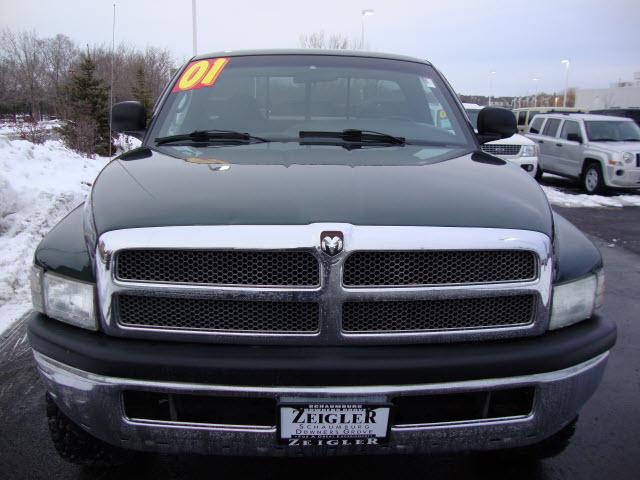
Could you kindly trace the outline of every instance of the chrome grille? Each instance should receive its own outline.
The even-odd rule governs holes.
[[[525,281],[534,279],[536,275],[536,265],[535,254],[529,251],[507,250],[498,250],[494,251],[425,251],[419,252],[385,251],[369,251],[355,252],[348,257],[345,263],[343,281],[345,286],[399,286],[422,285],[461,284]]]
[[[301,251],[247,251],[219,250],[129,249],[118,253],[116,265],[116,276],[119,280],[130,281],[223,285],[281,286],[318,286],[320,280],[318,260],[309,252]]]
[[[519,154],[521,149],[521,145],[507,144],[483,144],[481,147],[484,152],[494,155],[505,155],[514,156]]]
[[[209,331],[308,333],[319,331],[319,308],[317,303],[309,302],[283,302],[222,300],[121,295],[117,298],[118,322],[125,326],[143,326],[157,328]]]
[[[463,329],[477,329],[531,324],[534,318],[535,300],[534,294],[482,298],[467,298],[415,301],[388,301],[348,302],[343,305],[342,329],[346,332],[358,333],[375,332],[379,333]]]
[[[447,342],[522,337],[543,334],[548,326],[551,302],[553,266],[551,239],[541,232],[488,228],[385,226],[365,226],[335,223],[321,223],[305,225],[248,225],[156,227],[115,230],[101,234],[96,251],[96,283],[101,329],[107,335],[165,341],[323,346]],[[320,250],[322,233],[338,231],[344,234],[344,250],[333,257]],[[530,299],[533,304],[516,303],[521,296]],[[304,264],[289,261],[292,253]]]

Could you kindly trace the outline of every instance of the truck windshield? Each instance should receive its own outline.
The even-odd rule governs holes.
[[[585,121],[586,132],[590,141],[640,141],[640,128],[633,121]]]
[[[193,61],[181,72],[162,106],[150,136],[152,146],[154,139],[205,131],[221,131],[242,132],[269,141],[300,141],[302,131],[307,142],[312,132],[325,132],[318,138],[320,143],[348,142],[353,136],[338,135],[330,136],[325,133],[356,130],[377,132],[405,139],[407,144],[465,147],[474,145],[471,134],[449,89],[435,70],[428,65],[415,62],[375,58],[323,55],[249,55]],[[203,135],[196,136],[201,147],[207,145]],[[166,140],[162,148],[179,148]]]

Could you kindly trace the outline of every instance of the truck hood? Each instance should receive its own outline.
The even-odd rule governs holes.
[[[97,235],[113,230],[142,227],[197,225],[300,225],[321,222],[339,222],[361,225],[478,227],[533,230],[552,236],[552,216],[546,197],[535,181],[519,168],[481,152],[412,146],[347,150],[337,146],[308,146],[270,143],[245,146],[225,147],[191,150],[200,157],[191,158],[170,147],[168,154],[145,148],[134,150],[109,163],[97,178],[91,193],[91,206]]]

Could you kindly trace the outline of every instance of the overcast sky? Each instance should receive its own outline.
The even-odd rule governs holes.
[[[640,36],[637,31],[640,18],[640,0],[324,0],[320,1],[266,0],[198,0],[198,52],[236,49],[298,47],[300,34],[322,30],[328,34],[339,33],[358,39],[361,32],[362,9],[374,9],[374,15],[365,18],[366,43],[370,50],[404,54],[429,59],[442,71],[459,93],[488,95],[490,71],[495,71],[493,78],[493,95],[527,95],[534,89],[533,77],[538,77],[539,90],[551,91],[564,89],[564,66],[559,61],[570,58],[570,85],[585,88],[606,86],[620,79],[629,80],[640,68]],[[65,33],[80,44],[93,43],[110,44],[113,0],[0,0],[0,28],[35,30],[41,37]],[[191,56],[191,0],[120,0],[116,2],[116,43],[123,42],[143,47],[151,45],[169,48],[179,63]]]

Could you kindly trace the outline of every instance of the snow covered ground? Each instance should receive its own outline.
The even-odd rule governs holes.
[[[28,278],[34,250],[41,238],[62,218],[76,206],[82,203],[94,179],[105,164],[109,161],[108,157],[87,158],[68,149],[59,140],[49,140],[37,146],[25,140],[9,140],[14,132],[9,125],[0,125],[0,335],[16,319],[30,309],[30,298]],[[135,141],[122,139],[123,146],[136,147]]]
[[[10,324],[30,309],[30,298],[28,277],[34,250],[41,238],[62,218],[72,209],[83,201],[94,179],[109,159],[105,157],[87,158],[68,149],[58,140],[49,140],[37,146],[25,140],[16,139],[17,127],[0,123],[0,335]],[[640,195],[591,196],[584,194],[571,194],[549,186],[542,186],[552,205],[568,207],[611,207],[640,206]],[[118,150],[128,150],[139,145],[138,141],[129,137],[120,137]],[[55,122],[46,122],[43,127],[48,130],[55,127]]]
[[[554,187],[546,186],[542,187],[550,203],[557,206],[566,207],[615,207],[619,208],[627,206],[640,206],[640,195],[628,194],[613,195],[609,196],[580,194],[576,194],[564,192]]]

